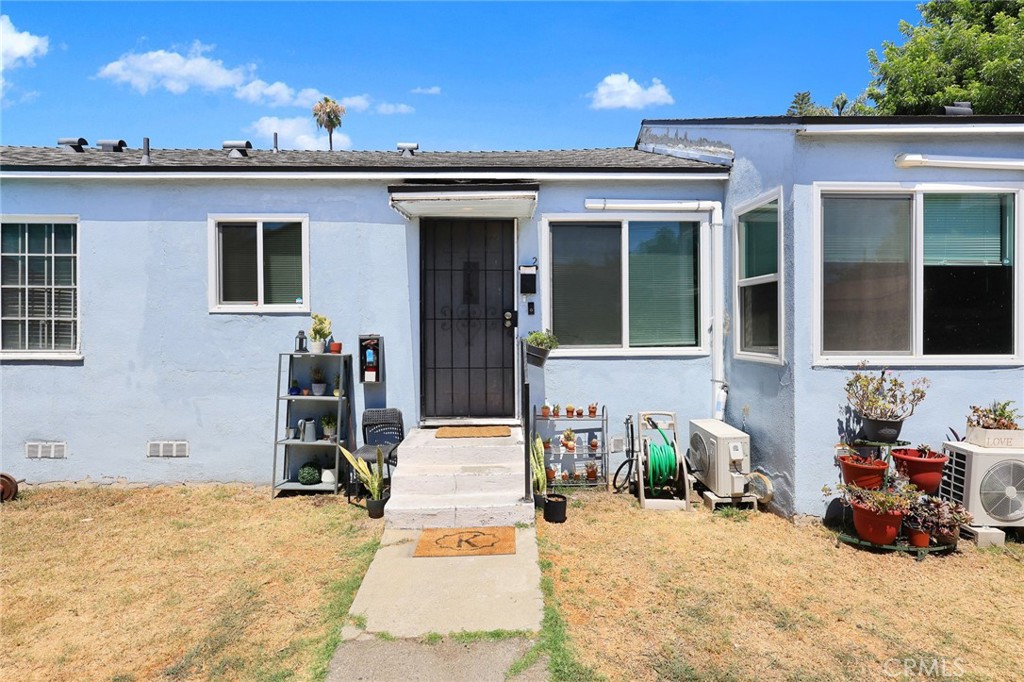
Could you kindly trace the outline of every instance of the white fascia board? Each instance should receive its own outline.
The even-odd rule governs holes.
[[[862,125],[819,125],[802,128],[797,131],[797,136],[855,136],[859,135],[880,136],[921,135],[933,136],[938,135],[957,135],[961,136],[984,135],[1024,136],[1024,124],[969,124],[947,125],[896,125],[864,124]]]
[[[924,154],[902,153],[895,156],[894,163],[897,168],[931,167],[969,169],[998,170],[1015,170],[1024,171],[1024,159],[1020,158],[966,157],[928,155]]]
[[[670,182],[689,181],[728,181],[729,173],[571,173],[545,172],[536,173],[486,172],[381,172],[359,173],[323,172],[280,173],[244,172],[89,172],[67,171],[0,171],[0,179],[73,180],[124,180],[145,181],[149,180],[258,181],[301,181],[379,181],[394,182],[412,179],[421,180],[503,180],[585,182],[600,181]]]

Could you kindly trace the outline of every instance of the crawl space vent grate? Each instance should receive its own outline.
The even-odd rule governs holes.
[[[48,442],[26,442],[25,447],[26,457],[32,459],[62,459],[66,458],[67,450],[67,443],[59,441],[52,441]]]
[[[181,458],[189,456],[189,445],[188,441],[149,441],[147,447],[147,457],[156,458]]]

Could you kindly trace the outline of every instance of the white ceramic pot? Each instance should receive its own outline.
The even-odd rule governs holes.
[[[312,383],[311,388],[312,394],[316,396],[322,396],[326,393],[327,383]]]
[[[328,484],[335,484],[337,480],[336,471],[333,469],[326,469],[326,468],[322,470],[321,483]]]
[[[320,354],[324,353],[326,346],[326,340],[316,341],[311,340],[309,343],[310,352],[316,354]]]

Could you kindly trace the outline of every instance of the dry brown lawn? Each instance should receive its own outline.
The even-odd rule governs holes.
[[[771,514],[751,514],[743,521],[702,510],[693,513],[640,511],[632,497],[594,492],[574,492],[565,525],[538,524],[542,558],[582,663],[593,666],[610,680],[879,680],[941,678],[1006,682],[1024,677],[1024,545],[980,550],[964,540],[955,554],[917,562],[908,554],[879,554],[844,545],[836,547],[833,533],[819,526],[797,527]]]
[[[375,550],[383,524],[368,520],[365,512],[332,495],[270,499],[269,488],[226,486],[183,486],[140,489],[37,489],[3,505],[0,514],[0,585],[2,589],[0,668],[9,680],[104,680],[114,682],[153,680],[306,680],[323,670],[352,597]]]

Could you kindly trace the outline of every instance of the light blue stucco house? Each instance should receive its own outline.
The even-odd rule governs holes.
[[[723,418],[751,435],[752,465],[775,482],[775,509],[784,514],[821,512],[820,486],[836,479],[832,455],[843,421],[845,375],[861,361],[932,379],[932,389],[903,433],[916,442],[941,443],[949,426],[962,427],[969,406],[999,398],[1024,404],[1024,338],[1021,222],[1024,218],[1024,117],[649,119],[631,148],[536,152],[311,152],[256,150],[235,143],[218,150],[127,149],[116,141],[90,146],[76,138],[52,148],[2,147],[2,216],[2,468],[30,480],[270,481],[278,353],[290,351],[313,311],[332,317],[335,337],[352,353],[361,334],[384,336],[385,381],[355,386],[355,413],[385,405],[402,409],[408,425],[458,418],[520,418],[521,379],[514,341],[533,329],[551,328],[562,341],[532,386],[532,400],[607,404],[614,436],[626,415],[649,409],[673,410],[683,419],[712,417],[723,386],[729,390]],[[153,457],[149,444],[187,440],[189,457]],[[537,267],[536,292],[518,274]]]

